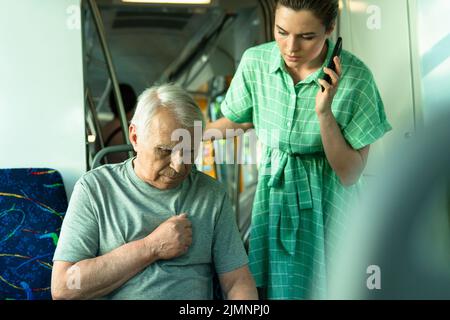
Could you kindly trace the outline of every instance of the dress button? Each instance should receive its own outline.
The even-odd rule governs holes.
[[[288,129],[291,125],[291,122],[289,120],[287,123],[287,124]]]

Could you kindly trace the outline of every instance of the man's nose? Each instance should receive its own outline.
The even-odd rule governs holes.
[[[181,150],[174,150],[171,155],[171,160],[170,167],[175,170],[178,174],[183,174],[185,169],[185,164],[184,164],[182,155]]]

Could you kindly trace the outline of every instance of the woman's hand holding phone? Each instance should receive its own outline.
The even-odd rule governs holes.
[[[325,75],[323,79],[318,80],[321,86],[321,90],[318,91],[316,98],[316,113],[319,115],[329,112],[331,112],[331,104],[333,99],[335,95],[339,84],[339,80],[342,73],[342,69],[341,62],[339,56],[341,51],[342,45],[342,38],[339,38],[337,42],[334,50],[332,56],[333,57],[328,63],[324,70]]]

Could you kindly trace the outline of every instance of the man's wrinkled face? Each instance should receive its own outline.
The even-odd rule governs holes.
[[[137,154],[134,164],[135,171],[139,178],[155,187],[159,189],[171,189],[177,187],[188,176],[191,171],[194,160],[194,129],[184,129],[171,112],[165,108],[159,108],[153,116],[147,131],[143,136],[139,135],[135,125],[130,125],[130,140]],[[176,141],[171,140],[176,136]],[[180,138],[180,133],[183,138]]]

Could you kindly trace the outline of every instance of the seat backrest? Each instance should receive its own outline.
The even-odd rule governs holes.
[[[51,281],[52,260],[60,232],[63,217],[67,209],[67,197],[61,175],[56,170],[48,169],[0,169],[0,299],[34,300],[41,299],[51,299],[50,285]]]

